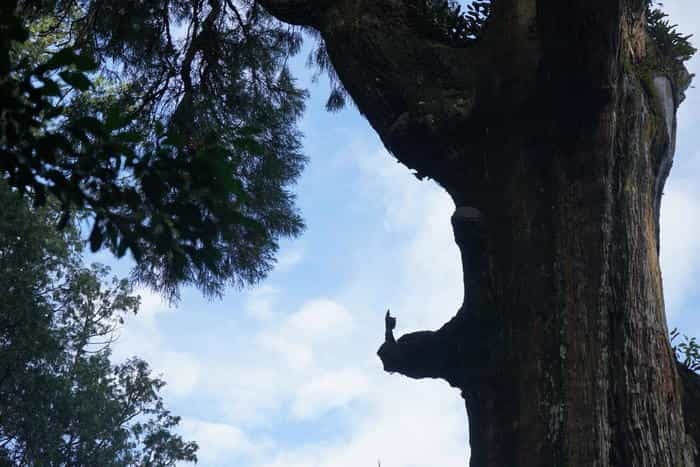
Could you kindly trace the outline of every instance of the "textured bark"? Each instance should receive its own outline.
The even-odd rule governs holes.
[[[678,368],[682,383],[683,403],[683,408],[686,430],[695,441],[697,445],[700,440],[700,375],[691,371],[679,363]],[[696,451],[695,458],[695,464],[700,466],[700,452]]]
[[[386,369],[416,378],[442,378],[461,390],[470,421],[471,465],[475,467],[554,466],[696,466],[698,390],[697,377],[678,371],[668,339],[658,255],[660,197],[673,157],[676,113],[687,79],[650,68],[658,52],[646,36],[643,0],[497,0],[485,35],[471,47],[451,48],[422,36],[411,0],[310,0],[293,12],[283,9],[288,0],[261,0],[264,5],[283,20],[319,29],[336,70],[352,98],[391,152],[405,165],[443,185],[458,206],[452,222],[464,269],[465,300],[457,315],[439,330],[412,333],[395,340],[390,328],[379,353]]]

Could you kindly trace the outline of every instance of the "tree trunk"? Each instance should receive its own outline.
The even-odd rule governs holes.
[[[689,80],[685,69],[661,67],[662,60],[647,34],[644,0],[497,0],[483,35],[474,46],[456,49],[421,36],[412,7],[418,2],[405,0],[266,0],[262,3],[281,19],[319,29],[342,83],[388,147],[404,164],[444,185],[458,207],[453,218],[455,239],[461,251],[465,286],[464,304],[455,317],[440,330],[412,333],[394,341],[389,317],[387,339],[378,352],[386,369],[410,376],[443,378],[462,391],[470,423],[471,463],[472,467],[607,466],[629,467],[700,466],[696,446],[700,441],[697,417],[700,407],[700,377],[677,368],[668,338],[659,265],[659,204],[674,152],[676,110]]]

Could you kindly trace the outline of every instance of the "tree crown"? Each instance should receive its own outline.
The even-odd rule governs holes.
[[[305,93],[296,87],[285,62],[299,48],[300,34],[272,20],[256,2],[184,1],[97,1],[8,2],[2,8],[2,51],[0,75],[6,117],[1,128],[2,177],[21,192],[30,194],[40,206],[50,194],[58,200],[64,217],[62,225],[77,217],[90,223],[90,246],[94,251],[105,246],[120,257],[130,250],[137,262],[135,277],[174,298],[180,285],[196,285],[207,295],[220,294],[225,284],[243,285],[256,282],[271,269],[280,236],[295,236],[304,228],[290,189],[305,164],[296,123],[302,111]]]

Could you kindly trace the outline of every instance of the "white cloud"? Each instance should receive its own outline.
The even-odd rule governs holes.
[[[349,435],[331,443],[327,442],[304,446],[288,452],[279,452],[274,458],[263,464],[264,467],[338,467],[375,466],[380,460],[382,467],[402,467],[453,466],[464,465],[468,454],[465,429],[466,411],[455,390],[447,387],[445,383],[434,381],[414,381],[396,376],[392,377],[375,378],[373,390],[364,398],[368,408],[354,420]]]
[[[152,353],[150,359],[153,363],[155,372],[163,375],[164,379],[167,383],[166,390],[170,393],[177,397],[183,397],[194,393],[200,380],[201,370],[201,363],[192,355],[188,353],[165,350],[158,352]]]
[[[297,370],[307,369],[312,365],[314,357],[314,346],[320,343],[327,343],[351,331],[353,327],[353,317],[347,310],[337,303],[327,298],[318,298],[307,302],[296,312],[291,314],[281,323],[274,323],[260,334],[259,341],[263,347],[274,352],[283,358],[289,366]]]
[[[284,332],[288,335],[299,335],[306,339],[315,340],[331,340],[348,332],[353,327],[353,317],[344,307],[330,299],[326,298],[318,298],[305,303],[299,311],[291,315],[288,320]]]
[[[384,308],[375,302],[374,297],[390,306],[399,318],[399,327],[407,332],[440,326],[456,312],[462,297],[461,270],[458,251],[452,236],[450,219],[454,206],[445,192],[431,183],[420,183],[378,147],[368,148],[356,143],[350,157],[361,169],[365,186],[357,203],[373,200],[373,209],[379,208],[384,224],[378,227],[389,233],[362,231],[368,239],[353,266],[352,279],[335,299],[338,304],[352,311],[354,333],[319,349],[332,362],[342,362],[346,366],[341,370],[318,368],[311,379],[298,387],[291,407],[292,415],[306,419],[313,419],[335,408],[352,407],[347,413],[350,423],[347,433],[337,440],[307,443],[293,450],[280,453],[262,465],[270,467],[340,467],[377,464],[378,459],[383,467],[411,467],[464,465],[467,455],[466,412],[458,391],[439,381],[418,381],[384,373],[374,352],[382,337]],[[302,322],[314,322],[310,317]]]
[[[202,384],[197,390],[196,397],[201,400],[208,400],[216,406],[218,415],[227,421],[248,429],[271,426],[280,417],[280,413],[287,401],[293,397],[293,391],[300,383],[295,369],[284,362],[261,355],[259,359],[252,361],[225,362],[220,360],[237,359],[237,356],[220,356],[219,361],[211,362],[207,365],[206,384]]]
[[[330,371],[314,377],[299,388],[291,409],[293,415],[298,418],[306,419],[316,417],[334,408],[345,406],[361,397],[367,394],[369,383],[365,373],[357,370],[346,369],[338,371]]]
[[[197,454],[200,465],[211,467],[227,465],[231,465],[232,460],[244,456],[251,456],[260,451],[242,430],[229,424],[209,422],[191,418],[183,418],[181,421],[180,430],[185,440],[196,440],[200,448]]]
[[[165,393],[180,398],[195,394],[198,390],[202,371],[202,364],[196,356],[190,353],[172,350],[159,333],[154,333],[152,328],[144,328],[133,325],[127,325],[126,329],[122,332],[120,338],[113,347],[112,361],[119,362],[134,355],[145,360],[152,369],[152,374],[161,378],[166,382]]]
[[[455,314],[463,297],[462,275],[459,251],[454,241],[450,219],[455,207],[449,195],[432,181],[419,181],[411,175],[406,167],[398,163],[381,148],[376,147],[372,150],[357,150],[352,156],[361,167],[366,185],[364,196],[371,199],[379,200],[385,222],[384,227],[392,235],[402,235],[392,251],[383,250],[377,253],[384,258],[379,268],[389,278],[379,284],[396,290],[388,304],[399,318],[399,325],[408,330],[437,328]]]
[[[304,251],[300,248],[289,248],[287,249],[283,249],[277,257],[277,261],[275,266],[275,270],[279,272],[282,271],[286,271],[301,263],[304,257]]]
[[[160,317],[175,311],[162,297],[147,289],[140,289],[135,292],[141,297],[141,305],[136,315],[127,317],[125,324],[118,334],[118,339],[112,347],[112,360],[116,362],[122,361],[135,355],[149,363],[153,374],[162,377],[167,383],[165,392],[176,397],[184,397],[193,393],[199,381],[201,365],[196,356],[189,353],[174,350],[163,336],[159,321]]]
[[[279,334],[264,334],[260,336],[260,344],[265,348],[279,355],[290,368],[297,370],[308,369],[313,362],[313,350],[311,346],[296,339],[291,339]]]
[[[209,400],[220,408],[220,412],[227,420],[246,427],[262,426],[277,418],[292,405],[296,403],[296,415],[302,417],[306,411],[316,413],[342,405],[350,400],[347,394],[335,397],[331,394],[332,388],[316,378],[325,371],[333,371],[336,363],[342,360],[337,353],[344,348],[338,343],[346,341],[346,333],[354,329],[354,319],[346,309],[334,300],[322,297],[304,302],[295,312],[289,314],[277,313],[274,318],[255,322],[257,327],[255,332],[249,327],[230,341],[229,345],[225,342],[216,346],[228,352],[211,354],[198,360],[201,367],[197,373],[201,376],[192,394]],[[320,405],[312,405],[308,400],[310,392],[323,393],[325,398]],[[276,296],[283,298],[283,291],[266,291]],[[214,341],[223,337],[219,335],[210,339],[210,344],[215,345]],[[354,383],[360,379],[347,377]],[[244,325],[243,321],[237,320],[236,325]],[[340,376],[350,374],[342,371]],[[216,329],[210,333],[216,335]]]
[[[344,157],[356,164],[364,176],[361,181],[364,186],[361,193],[363,202],[371,201],[375,206],[380,205],[384,211],[384,228],[390,232],[413,229],[424,222],[426,198],[440,192],[439,188],[432,182],[428,180],[420,181],[410,174],[409,170],[381,147],[377,146],[369,146],[362,140],[356,140],[350,147],[350,151]]]
[[[276,301],[280,291],[278,289],[268,285],[262,285],[250,290],[247,294],[247,299],[245,305],[245,309],[248,314],[256,319],[264,320],[268,320],[274,317],[276,313]]]
[[[140,305],[136,319],[146,325],[152,327],[158,314],[175,311],[162,296],[146,288],[140,288],[134,291],[141,299]]]
[[[665,297],[667,313],[672,317],[693,294],[697,275],[700,264],[700,228],[700,192],[695,181],[688,180],[687,174],[680,173],[678,178],[671,178],[662,200],[661,221],[661,262]]]

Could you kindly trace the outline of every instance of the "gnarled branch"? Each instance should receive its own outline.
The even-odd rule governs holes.
[[[271,13],[283,21],[313,27],[319,31],[338,76],[360,110],[367,118],[387,147],[402,162],[422,176],[429,176],[444,185],[455,171],[453,166],[464,148],[452,147],[448,133],[459,134],[474,108],[479,69],[483,72],[486,62],[478,47],[452,47],[427,36],[421,29],[421,21],[427,21],[418,14],[417,2],[408,0],[261,0],[261,4]]]
[[[410,333],[402,336],[397,340],[393,337],[393,330],[396,324],[396,319],[387,312],[385,319],[386,328],[385,341],[378,350],[378,355],[382,361],[385,371],[396,372],[415,379],[430,378],[438,378],[446,380],[449,384],[455,387],[463,388],[468,369],[464,367],[469,358],[460,357],[459,353],[467,355],[466,343],[460,330],[464,323],[464,316],[460,313],[437,331],[422,331]]]

